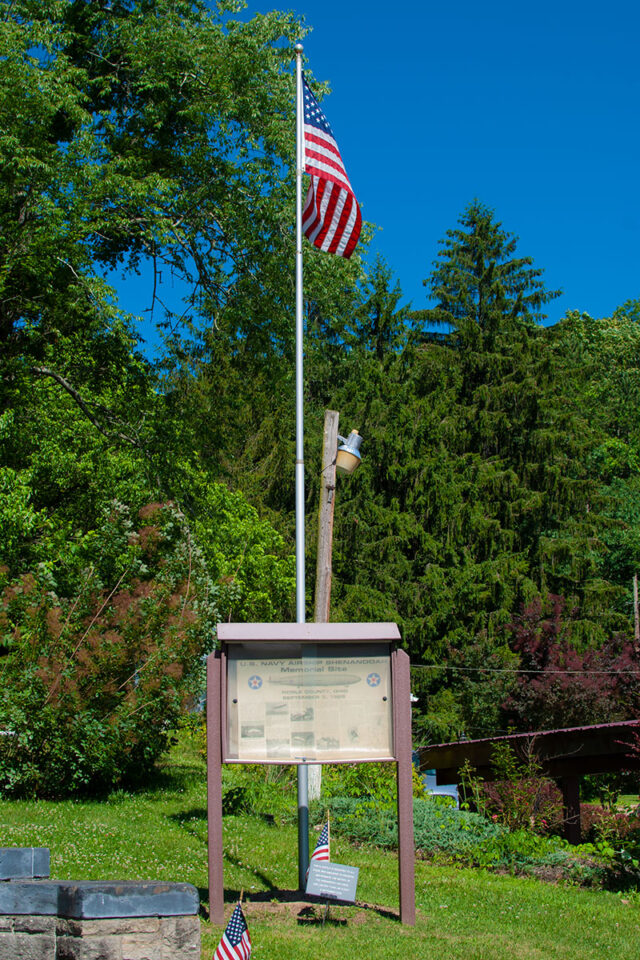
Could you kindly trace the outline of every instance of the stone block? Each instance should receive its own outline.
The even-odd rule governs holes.
[[[134,917],[132,918],[118,918],[83,920],[79,920],[71,918],[59,918],[57,922],[58,935],[82,937],[103,936],[119,936],[132,933],[159,936],[161,919],[157,917]]]
[[[42,880],[15,880],[0,884],[0,915],[37,915],[56,916],[58,909],[59,884],[54,881]]]
[[[75,884],[69,883],[61,885],[58,906],[58,914],[67,918],[86,919],[188,915],[197,915],[199,908],[199,899],[197,890],[193,885],[184,883],[112,882],[91,881]]]
[[[56,941],[54,936],[49,936],[42,934],[37,934],[33,935],[24,933],[14,933],[15,945],[15,960],[54,960],[56,957]],[[12,953],[3,954],[3,960],[13,960]]]
[[[50,853],[49,848],[17,847],[0,848],[0,880],[46,878],[50,876]]]
[[[147,918],[116,918],[81,920],[66,918],[59,919],[57,925],[57,960],[200,960],[200,927],[198,917]]]
[[[56,941],[56,960],[122,960],[122,940],[121,936],[103,927],[97,926],[105,921],[89,921],[94,925],[88,933],[86,922],[76,922],[63,919],[58,921]]]
[[[23,923],[31,918],[18,917],[4,917],[3,928],[0,932],[0,959],[5,960],[55,960],[56,956],[55,922],[54,918],[39,918],[44,922],[31,925]]]
[[[78,938],[57,938],[55,960],[123,960],[120,939],[116,938],[104,940],[97,938],[88,939]]]
[[[44,934],[55,937],[56,931],[56,917],[52,916],[47,916],[17,915],[14,919],[13,927],[16,932],[22,932],[32,934]]]
[[[162,941],[158,938],[146,936],[134,935],[122,937],[122,960],[163,960],[162,945]]]
[[[197,913],[199,906],[197,889],[189,884],[129,883],[118,884],[94,882],[75,884],[64,881],[18,880],[0,884],[0,960],[200,960],[200,927]]]
[[[197,916],[182,916],[163,919],[162,938],[162,960],[174,960],[178,957],[182,960],[200,960],[201,952],[201,938],[200,923]]]

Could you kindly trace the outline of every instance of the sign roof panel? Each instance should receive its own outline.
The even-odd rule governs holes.
[[[217,625],[218,638],[224,642],[249,642],[253,641],[276,642],[305,642],[318,643],[343,642],[400,641],[400,634],[397,625],[391,622],[373,623],[221,623]]]

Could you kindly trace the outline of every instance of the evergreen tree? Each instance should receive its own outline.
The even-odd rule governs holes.
[[[499,339],[518,326],[546,318],[541,311],[545,304],[560,295],[560,291],[547,291],[542,280],[543,269],[533,267],[532,257],[515,257],[518,238],[506,232],[494,218],[494,211],[475,199],[461,215],[458,227],[447,232],[431,276],[423,282],[438,305],[424,314],[426,319],[449,330],[451,339],[458,347],[491,354]]]
[[[414,662],[456,664],[456,671],[416,673],[416,685],[422,692],[418,726],[429,736],[442,727],[441,710],[449,717],[444,726],[484,733],[497,723],[507,687],[493,683],[494,674],[482,674],[481,664],[514,665],[504,630],[522,604],[551,591],[564,594],[578,611],[568,627],[575,642],[599,644],[615,629],[625,625],[614,609],[617,585],[602,577],[603,536],[607,523],[597,481],[590,469],[590,455],[600,436],[573,393],[576,377],[573,357],[553,348],[552,336],[534,321],[555,293],[546,291],[531,258],[517,257],[515,239],[502,230],[487,209],[476,203],[464,213],[458,230],[450,231],[429,283],[440,304],[431,311],[406,314],[396,310],[388,275],[370,302],[369,327],[362,325],[361,346],[349,356],[351,396],[340,407],[366,433],[366,456],[360,473],[343,493],[336,525],[334,616],[348,619],[397,618]],[[368,334],[382,316],[387,329],[405,330],[389,349],[376,349]],[[448,332],[436,339],[427,328],[434,320],[448,325]]]

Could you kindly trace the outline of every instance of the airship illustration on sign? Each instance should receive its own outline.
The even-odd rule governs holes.
[[[286,686],[307,686],[330,687],[346,686],[361,682],[361,677],[354,674],[346,674],[338,675],[334,674],[326,675],[308,673],[308,674],[301,673],[297,675],[289,677],[268,677],[268,683]]]

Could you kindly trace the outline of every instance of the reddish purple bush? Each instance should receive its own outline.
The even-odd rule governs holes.
[[[583,803],[581,807],[581,829],[583,842],[597,842],[605,838],[613,846],[619,846],[630,842],[636,845],[640,843],[640,818],[637,808],[631,811],[625,810],[608,810],[599,804]]]
[[[512,648],[521,655],[520,669],[528,672],[519,675],[516,686],[503,705],[508,718],[519,729],[535,730],[561,728],[630,719],[640,715],[640,659],[632,643],[622,636],[614,636],[597,649],[578,650],[568,638],[569,625],[576,612],[566,610],[565,601],[560,597],[550,595],[545,603],[539,598],[528,605],[510,626]]]
[[[553,782],[543,777],[533,778],[523,778],[513,781],[504,781],[484,782],[481,786],[485,814],[489,817],[503,823],[511,829],[528,829],[538,834],[545,835],[560,833],[563,825],[563,805],[561,792]]]

